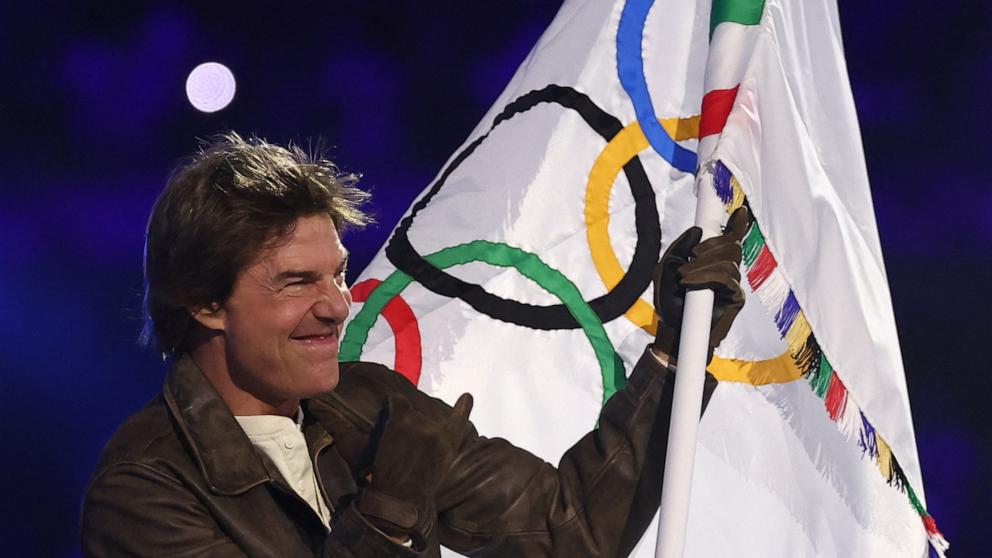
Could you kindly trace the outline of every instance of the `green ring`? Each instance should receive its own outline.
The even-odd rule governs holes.
[[[536,255],[508,245],[481,240],[471,242],[446,248],[425,257],[428,262],[441,269],[478,261],[501,267],[511,267],[560,300],[576,320],[592,346],[600,366],[603,382],[603,403],[627,383],[624,367],[605,331],[602,323],[574,284],[558,271],[546,264]],[[362,308],[349,324],[341,344],[340,361],[359,360],[371,328],[385,305],[395,296],[402,292],[412,281],[411,276],[397,269],[370,293]]]

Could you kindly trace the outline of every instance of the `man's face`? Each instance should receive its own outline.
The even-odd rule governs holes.
[[[338,383],[338,346],[343,322],[348,315],[352,299],[345,282],[347,253],[329,216],[321,214],[298,218],[293,233],[262,250],[254,262],[239,274],[230,297],[221,309],[228,369],[235,385],[255,398],[277,407],[332,390]]]

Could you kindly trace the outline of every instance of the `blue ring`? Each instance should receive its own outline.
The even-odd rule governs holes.
[[[696,169],[697,154],[677,144],[662,126],[655,113],[646,81],[642,50],[643,32],[647,16],[654,0],[628,0],[623,8],[617,32],[617,64],[619,80],[633,103],[636,115],[641,128],[653,149],[675,168],[683,172],[694,174]]]

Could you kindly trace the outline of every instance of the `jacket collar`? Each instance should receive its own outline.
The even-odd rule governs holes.
[[[163,390],[164,398],[193,457],[212,490],[223,495],[239,494],[255,486],[276,478],[276,474],[269,471],[225,403],[188,354],[180,356],[167,376]]]

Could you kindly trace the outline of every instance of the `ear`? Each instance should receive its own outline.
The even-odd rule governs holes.
[[[226,315],[222,306],[218,303],[214,302],[208,306],[189,309],[190,316],[201,325],[209,330],[224,331],[226,328]]]

